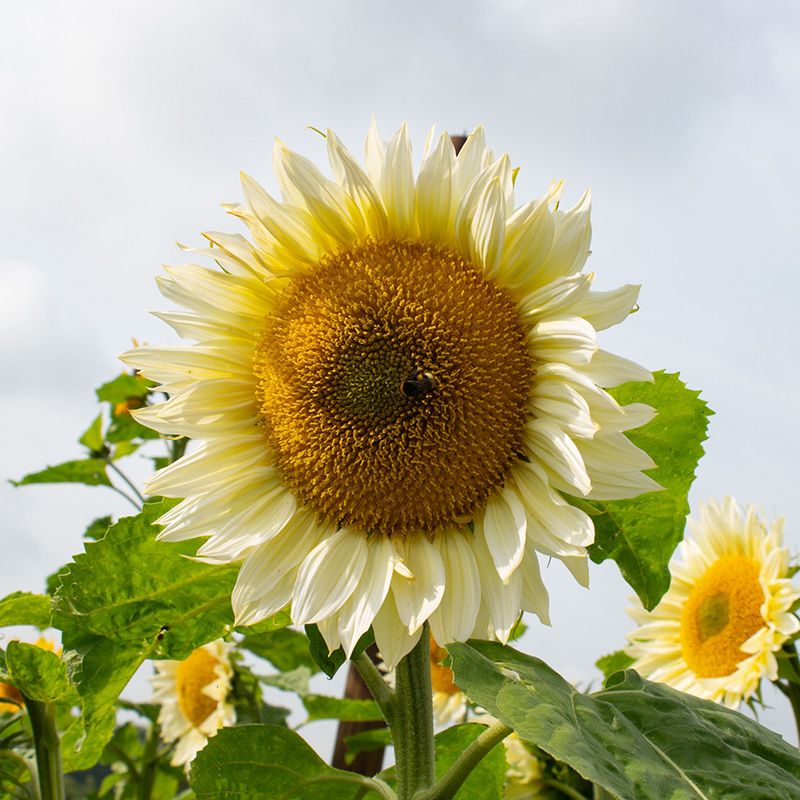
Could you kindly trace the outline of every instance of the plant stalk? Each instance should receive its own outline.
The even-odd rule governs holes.
[[[417,793],[428,789],[433,785],[435,777],[435,760],[430,659],[429,627],[425,622],[418,643],[400,662],[396,669],[395,689],[392,718],[387,719],[392,735],[396,758],[397,800],[411,800]]]
[[[66,800],[61,760],[60,741],[55,718],[55,708],[54,704],[34,700],[24,697],[33,734],[39,789],[41,800]]]

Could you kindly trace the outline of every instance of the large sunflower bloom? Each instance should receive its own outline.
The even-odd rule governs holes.
[[[640,626],[628,636],[631,643],[625,651],[636,660],[632,666],[649,679],[664,682],[680,690],[736,708],[756,692],[763,676],[775,681],[778,671],[776,655],[786,640],[800,631],[800,621],[791,611],[800,594],[790,579],[789,552],[783,545],[783,519],[766,526],[752,506],[743,512],[733,498],[726,498],[722,504],[711,503],[701,508],[699,520],[688,520],[693,537],[685,539],[670,567],[672,578],[669,589],[652,613],[637,605],[628,611]]]
[[[652,417],[649,406],[619,406],[602,387],[652,378],[643,367],[598,349],[596,332],[622,321],[634,307],[639,287],[591,293],[592,274],[580,272],[590,251],[589,193],[567,212],[559,210],[560,182],[543,197],[514,210],[513,170],[507,156],[495,159],[477,128],[457,157],[447,133],[428,146],[415,182],[406,125],[385,144],[372,124],[363,169],[329,130],[325,138],[334,181],[277,141],[273,167],[284,199],[280,202],[243,174],[244,204],[226,206],[249,227],[253,243],[238,235],[205,233],[220,271],[192,264],[168,268],[158,282],[164,295],[188,310],[158,315],[195,346],[138,347],[122,358],[161,386],[169,401],[133,413],[139,421],[165,434],[181,434],[200,440],[200,447],[153,477],[147,491],[186,499],[161,518],[163,540],[209,536],[197,555],[211,562],[244,561],[232,599],[238,624],[252,624],[290,604],[294,623],[317,623],[331,649],[341,644],[349,654],[369,625],[390,668],[414,646],[426,619],[441,644],[471,636],[507,638],[521,609],[548,619],[547,595],[540,577],[538,554],[563,560],[581,583],[587,581],[586,548],[595,536],[591,518],[565,501],[559,492],[596,499],[630,497],[659,487],[640,471],[655,465],[623,435]]]

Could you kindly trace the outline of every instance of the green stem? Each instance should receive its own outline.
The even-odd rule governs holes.
[[[395,691],[392,713],[387,718],[392,735],[396,758],[397,800],[410,800],[419,792],[423,792],[432,786],[435,778],[435,761],[430,660],[429,628],[425,622],[418,644],[400,662],[396,668]]]
[[[363,651],[352,659],[365,684],[388,721],[388,717],[392,715],[394,708],[395,693],[389,686],[381,673],[366,652]]]
[[[150,726],[145,746],[142,762],[141,777],[139,785],[138,800],[150,800],[156,776],[156,770],[158,761],[158,757],[157,753],[159,744],[159,727],[156,722]]]
[[[111,485],[110,488],[126,499],[129,502],[138,510],[136,511],[141,511],[141,508],[134,498],[133,498],[121,489],[115,485]]]
[[[55,719],[55,708],[54,704],[37,701],[24,697],[33,734],[40,794],[41,800],[65,800],[65,792],[61,765],[60,742]]]
[[[585,795],[584,795],[571,787],[554,779],[542,779],[539,783],[554,789],[572,800],[586,800]]]
[[[123,481],[132,491],[141,504],[145,503],[143,496],[136,486],[118,466],[110,458],[106,458],[106,463]]]
[[[416,796],[415,800],[448,800],[453,797],[477,765],[496,745],[513,732],[513,729],[498,721],[483,732],[464,750],[441,780],[429,789]]]

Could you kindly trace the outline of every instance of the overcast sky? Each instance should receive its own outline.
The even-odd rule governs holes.
[[[507,0],[488,2],[216,2],[5,3],[0,53],[0,477],[12,477],[80,455],[75,439],[95,414],[93,388],[120,370],[116,357],[134,337],[154,343],[173,341],[168,328],[145,312],[165,307],[153,284],[161,263],[183,261],[173,242],[199,243],[202,229],[238,230],[218,204],[240,199],[238,173],[243,168],[272,190],[271,147],[275,136],[321,163],[325,146],[306,126],[331,127],[358,154],[372,113],[385,136],[407,119],[418,153],[431,123],[458,133],[484,123],[491,147],[522,167],[516,187],[519,203],[542,194],[552,177],[566,178],[568,202],[590,185],[594,193],[592,268],[599,289],[641,282],[641,312],[601,340],[605,346],[655,369],[679,370],[716,410],[692,502],[730,494],[787,518],[787,537],[794,552],[800,550],[796,454],[800,448],[797,417],[798,231],[797,213],[800,64],[800,6],[794,1]],[[127,513],[123,501],[100,488],[32,487],[16,490],[2,483],[0,591],[41,590],[44,577],[78,551],[85,522],[106,512]],[[523,645],[578,682],[596,680],[594,658],[619,647],[631,625],[624,612],[629,591],[611,564],[594,568],[590,593],[575,587],[557,563],[547,569],[554,627],[532,624]],[[781,696],[763,721],[793,738],[791,719]]]

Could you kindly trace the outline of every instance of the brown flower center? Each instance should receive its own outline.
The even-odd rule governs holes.
[[[294,279],[267,322],[255,355],[254,369],[263,428],[287,483],[300,498],[331,522],[387,534],[434,530],[469,517],[502,482],[521,449],[527,403],[533,370],[515,303],[504,291],[484,279],[474,266],[449,249],[391,241],[365,244],[327,258],[303,276]]]

